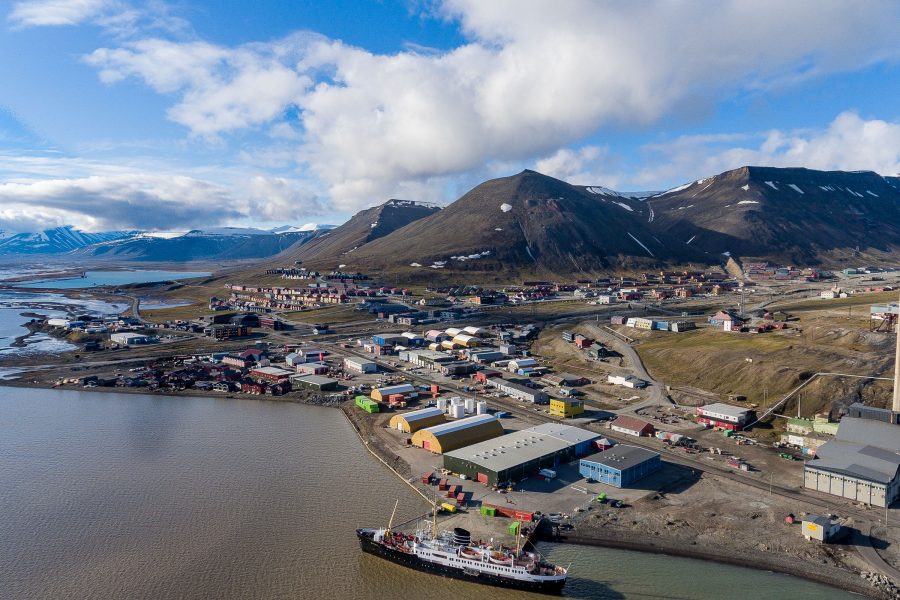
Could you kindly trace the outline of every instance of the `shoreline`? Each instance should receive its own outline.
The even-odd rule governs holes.
[[[823,574],[807,570],[800,574],[778,560],[767,561],[761,555],[750,552],[740,557],[722,553],[707,552],[689,547],[653,543],[624,540],[616,537],[563,535],[556,538],[538,539],[539,542],[564,543],[587,546],[608,548],[706,561],[760,571],[768,571],[811,581],[867,597],[874,597],[875,590],[868,586],[855,584],[856,581],[862,582],[866,581],[856,573],[856,579],[840,578],[833,578]],[[844,574],[851,575],[852,571],[841,569]],[[778,557],[783,559],[789,557]]]
[[[626,540],[617,535],[604,535],[592,529],[588,535],[565,535],[542,537],[534,541],[600,547],[700,560],[797,577],[870,598],[890,598],[873,587],[869,586],[859,573],[845,568],[840,568],[841,577],[832,577],[811,569],[816,564],[781,555],[770,557],[748,547],[738,556],[722,548],[706,551],[676,541],[658,537],[651,541]],[[204,392],[174,392],[166,390],[153,391],[139,388],[78,388],[69,391],[155,395],[178,397],[281,402],[338,409],[342,413],[364,448],[401,481],[412,488],[427,502],[431,502],[426,495],[413,481],[405,477],[390,464],[397,456],[389,453],[377,443],[366,443],[364,431],[359,425],[349,401],[334,402],[323,399],[276,396],[259,396],[231,393],[219,396]],[[16,379],[0,381],[0,387],[15,387],[52,390],[65,389],[49,387],[42,384],[32,384]]]

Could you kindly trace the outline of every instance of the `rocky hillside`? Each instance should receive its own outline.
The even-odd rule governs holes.
[[[668,246],[674,245],[666,233],[651,232],[647,227],[648,213],[643,202],[602,188],[575,186],[527,169],[514,176],[491,180],[481,184],[441,211],[358,248],[345,263],[363,268],[463,269],[483,271],[518,270],[537,272],[576,273],[596,272],[627,264],[649,264],[669,256]],[[679,256],[689,259],[696,253],[681,244]]]
[[[896,177],[883,177],[873,172],[828,172],[797,168],[744,167],[708,178],[698,180],[649,198],[647,204],[649,210],[648,227],[653,231],[666,234],[681,244],[706,253],[711,260],[727,252],[743,257],[773,260],[797,264],[810,264],[859,255],[870,256],[887,255],[900,247],[900,183]],[[677,257],[680,249],[672,247],[670,256]]]
[[[436,214],[441,210],[438,206],[428,203],[392,199],[379,206],[366,209],[358,213],[347,222],[305,244],[286,253],[283,258],[302,262],[319,268],[333,268],[350,260],[350,255],[363,245],[388,235],[401,228],[420,219]]]

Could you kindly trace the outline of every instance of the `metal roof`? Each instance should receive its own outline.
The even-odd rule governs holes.
[[[605,451],[596,453],[581,459],[581,460],[599,464],[622,471],[629,469],[660,455],[658,453],[639,447],[619,444]]]
[[[599,434],[580,428],[557,423],[544,423],[544,424],[532,427],[530,431],[554,437],[570,444],[574,445],[600,438]]]
[[[446,453],[445,455],[482,466],[495,472],[499,472],[542,457],[560,452],[577,443],[563,439],[567,436],[558,433],[537,431],[545,425],[515,432]],[[593,438],[600,436],[584,431]],[[578,429],[573,427],[556,425],[559,427],[565,427],[569,429]]]
[[[440,415],[443,415],[443,411],[435,406],[430,408],[426,408],[413,411],[400,415],[407,423]]]
[[[295,380],[300,382],[307,383],[314,385],[325,385],[338,382],[337,380],[330,378],[322,376],[316,375],[310,375],[308,376],[295,378]]]
[[[707,412],[717,413],[739,419],[748,413],[748,409],[723,403],[714,403],[700,407],[700,410]]]
[[[394,394],[399,394],[410,393],[415,391],[415,387],[410,384],[400,384],[398,385],[390,386],[381,388],[377,388],[377,390],[382,396],[386,396]]]
[[[484,414],[461,419],[456,421],[449,422],[426,428],[422,431],[426,431],[437,437],[472,427],[498,420],[492,415]]]
[[[900,426],[880,421],[849,417],[844,417],[841,421],[835,439],[829,441],[817,448],[815,459],[807,463],[807,468],[832,472],[882,484],[889,484],[897,475],[900,464]]]

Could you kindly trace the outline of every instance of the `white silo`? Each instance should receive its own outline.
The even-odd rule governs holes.
[[[450,412],[450,416],[453,418],[460,419],[465,416],[465,408],[463,404],[458,404],[451,407]]]
[[[438,398],[437,401],[437,405],[436,403],[437,408],[443,412],[446,412],[447,410],[448,403],[446,398]]]
[[[487,414],[487,403],[484,401],[479,401],[476,405],[476,414],[480,415],[485,414]]]
[[[466,398],[465,401],[465,411],[468,413],[473,413],[475,410],[475,400],[472,398]]]

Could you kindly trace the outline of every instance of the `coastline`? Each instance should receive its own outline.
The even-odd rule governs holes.
[[[696,546],[686,546],[678,541],[657,537],[651,540],[633,538],[627,540],[615,535],[609,535],[596,528],[587,528],[589,535],[567,535],[544,537],[534,540],[540,542],[550,542],[610,548],[701,560],[764,571],[775,572],[812,581],[871,598],[891,598],[868,585],[859,573],[840,567],[841,576],[830,576],[825,571],[815,570],[816,564],[780,554],[774,557],[749,547],[745,548],[740,554],[731,552],[723,548],[717,548],[713,551],[696,550]],[[343,404],[339,407],[367,450],[374,455],[402,481],[413,488],[427,500],[426,496],[416,484],[416,478],[405,477],[389,464],[398,457],[375,443],[366,443],[364,421],[357,420],[351,404]]]
[[[701,560],[764,571],[774,572],[804,579],[871,598],[892,598],[867,584],[858,572],[840,566],[839,576],[830,575],[816,564],[780,554],[773,556],[747,546],[739,554],[720,547],[710,550],[657,536],[652,539],[640,538],[624,539],[620,536],[594,527],[585,527],[587,535],[573,534],[543,537],[537,541],[609,548]],[[369,431],[368,422],[358,419],[351,402],[347,400],[337,402],[320,397],[257,396],[231,393],[219,396],[207,392],[193,391],[176,392],[165,390],[152,391],[139,388],[93,388],[79,391],[110,393],[123,393],[237,400],[258,400],[294,403],[340,409],[365,449],[405,484],[411,487],[427,502],[431,502],[409,473],[405,475],[400,471],[409,471],[409,465],[397,455],[385,449]],[[0,381],[0,387],[17,387],[37,389],[55,389],[42,384],[32,384],[15,379]],[[830,565],[831,572],[837,565]]]

